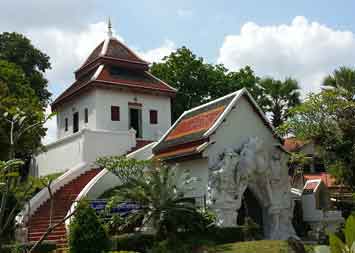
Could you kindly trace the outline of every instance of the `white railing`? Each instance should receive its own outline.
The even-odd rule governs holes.
[[[23,225],[27,223],[29,218],[33,215],[38,208],[50,198],[49,193],[47,188],[43,188],[40,192],[35,195],[30,201],[29,206],[27,205],[20,213],[16,218],[16,223],[19,225]],[[76,178],[90,169],[89,164],[82,163],[73,168],[62,175],[55,180],[52,184],[52,192],[54,193],[62,187]]]

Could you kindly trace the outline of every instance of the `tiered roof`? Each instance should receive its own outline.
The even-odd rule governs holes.
[[[235,92],[208,103],[184,112],[181,116],[162,138],[154,148],[153,151],[155,158],[165,160],[188,159],[192,157],[199,157],[203,151],[209,144],[209,136],[214,133],[219,126],[225,119],[228,114],[234,107],[242,97],[246,97],[254,109],[256,113],[260,116],[264,123],[270,130],[274,132],[274,130],[270,123],[246,89],[242,89]]]
[[[76,81],[57,98],[52,104],[52,109],[55,110],[57,106],[82,92],[95,87],[109,88],[133,91],[139,93],[150,93],[168,96],[175,96],[176,90],[161,80],[153,76],[149,71],[149,63],[143,60],[130,49],[121,42],[112,36],[109,36],[95,48],[81,67],[75,73]]]

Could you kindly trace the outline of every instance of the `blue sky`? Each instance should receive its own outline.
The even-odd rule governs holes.
[[[218,50],[223,41],[225,35],[238,33],[243,24],[250,21],[263,25],[273,25],[290,23],[295,16],[304,16],[310,20],[325,24],[335,29],[355,31],[355,1],[313,1],[301,0],[293,1],[277,0],[261,1],[251,0],[245,1],[235,0],[203,1],[199,0],[189,1],[185,0],[179,1],[160,1],[156,0],[146,1],[130,0],[132,1],[106,1],[100,4],[103,8],[95,15],[99,19],[108,15],[112,17],[113,22],[130,44],[140,43],[144,49],[149,49],[160,43],[161,40],[168,39],[174,41],[178,46],[186,45],[199,55],[203,56],[210,61],[215,61],[218,56]]]
[[[33,44],[51,57],[52,69],[46,72],[53,98],[57,96],[74,81],[73,73],[84,61],[93,48],[105,38],[107,29],[107,18],[111,17],[114,29],[114,35],[150,62],[159,62],[165,56],[182,46],[186,46],[210,63],[222,63],[233,72],[249,64],[260,77],[269,76],[276,78],[294,77],[299,82],[303,95],[319,90],[323,78],[336,68],[343,65],[355,67],[355,1],[304,0],[290,1],[273,0],[265,1],[250,0],[246,1],[236,0],[232,1],[224,0],[215,1],[189,0],[170,1],[165,0],[108,0],[104,1],[94,0],[34,0],[30,1],[16,0],[8,1],[0,0],[0,32],[13,31],[23,33],[32,40]],[[53,140],[55,133],[55,121],[50,121],[49,126],[49,140]]]

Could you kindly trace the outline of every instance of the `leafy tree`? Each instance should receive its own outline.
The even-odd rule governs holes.
[[[260,85],[263,89],[264,93],[264,96],[260,98],[261,102],[260,104],[266,112],[270,112],[272,119],[272,124],[276,127],[280,126],[284,122],[287,117],[289,109],[299,104],[300,104],[300,95],[298,83],[295,79],[288,78],[283,81],[270,78],[265,78],[260,81]]]
[[[151,73],[170,84],[179,90],[176,96],[174,106],[172,107],[173,119],[177,119],[185,110],[199,105],[209,100],[209,84],[208,77],[209,79],[208,71],[201,57],[198,57],[185,47],[183,47],[172,53],[167,57],[165,57],[163,63],[154,63],[151,68]]]
[[[294,134],[298,139],[311,140],[319,147],[321,155],[325,160],[328,170],[342,183],[346,183],[355,190],[355,101],[350,101],[346,99],[348,92],[341,89],[336,88],[329,90],[325,90],[318,94],[310,94],[306,100],[302,104],[291,110],[291,115],[287,121],[279,129],[280,133],[285,134]]]
[[[115,202],[131,201],[139,205],[139,209],[131,213],[126,220],[126,225],[137,224],[137,221],[143,221],[142,226],[149,226],[153,227],[157,234],[158,238],[170,238],[175,235],[179,227],[176,221],[179,217],[187,217],[200,216],[195,206],[188,200],[184,196],[184,192],[192,189],[191,185],[196,179],[189,176],[189,173],[181,171],[153,161],[139,161],[122,157],[110,157],[108,158],[101,158],[97,161],[99,165],[108,169],[120,178],[122,184],[118,189],[115,198]]]
[[[0,143],[1,147],[0,155],[0,159],[5,160],[10,159],[14,155],[18,158],[25,158],[34,153],[41,144],[41,139],[45,134],[45,129],[43,126],[44,119],[45,117],[42,106],[26,78],[21,68],[12,63],[6,61],[0,60],[0,115],[7,113],[7,121],[4,116],[0,122]],[[10,139],[11,123],[9,123],[9,118],[15,117],[15,115],[19,115],[16,117],[26,117],[25,125],[15,124],[13,130],[18,132],[22,126],[36,124],[36,127],[30,128],[24,133],[14,142],[12,148]],[[16,150],[15,154],[12,153]],[[17,121],[19,123],[18,118]]]
[[[347,93],[346,98],[348,100],[354,100],[355,92],[355,70],[344,66],[334,71],[332,75],[329,75],[324,79],[323,84],[326,87],[331,87],[335,88],[342,89]]]
[[[92,253],[101,253],[109,248],[109,240],[106,232],[103,226],[100,222],[94,210],[85,202],[85,201],[81,201],[77,207],[77,211],[74,218],[70,224],[70,230],[69,243],[70,253],[79,253],[83,252]]]
[[[4,60],[15,64],[20,67],[25,75],[25,77],[28,81],[30,86],[35,92],[36,95],[43,106],[45,106],[49,101],[51,94],[47,89],[47,85],[48,81],[44,78],[44,72],[50,68],[49,56],[48,56],[36,48],[32,45],[30,40],[21,34],[4,32],[0,34],[0,60]]]

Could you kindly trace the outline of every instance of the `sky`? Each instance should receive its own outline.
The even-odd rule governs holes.
[[[107,30],[107,21],[110,16],[113,26],[114,35],[148,61],[157,62],[181,46],[187,46],[197,55],[203,57],[206,62],[215,64],[220,62],[233,72],[249,64],[259,77],[270,76],[282,79],[288,77],[297,79],[304,94],[319,91],[323,77],[330,73],[336,68],[343,65],[355,68],[355,17],[352,13],[355,9],[355,1],[349,0],[332,1],[328,0],[299,0],[295,1],[279,0],[262,1],[258,0],[220,0],[216,1],[196,0],[132,0],[128,1],[116,0],[25,0],[0,0],[0,32],[13,31],[25,34],[35,46],[50,56],[52,69],[46,72],[46,76],[49,81],[49,87],[54,99],[74,81],[73,72],[80,66],[95,46],[105,38]],[[55,140],[55,118],[46,123],[48,130],[45,143]]]

